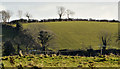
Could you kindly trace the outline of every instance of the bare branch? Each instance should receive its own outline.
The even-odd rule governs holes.
[[[22,10],[18,10],[18,16],[21,20],[22,16],[22,12],[23,14]]]
[[[32,18],[32,15],[28,12],[26,12],[25,15],[28,19],[29,21],[31,16]]]
[[[111,40],[111,33],[110,33],[107,31],[101,31],[99,34],[99,38],[102,45],[105,46],[104,48],[106,49],[106,46],[109,45],[109,44]]]
[[[8,23],[12,15],[12,12],[8,10],[7,11],[7,17]]]

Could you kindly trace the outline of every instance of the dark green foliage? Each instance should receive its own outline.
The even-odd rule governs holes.
[[[36,47],[38,47],[38,44],[34,40],[32,37],[29,33],[27,33],[27,30],[24,30],[20,32],[14,39],[14,43],[17,44],[17,51],[19,55],[19,51],[20,51],[22,45],[24,46],[24,49],[21,49],[28,53],[29,50],[30,48],[36,48],[37,49]],[[39,49],[39,48],[38,49]]]
[[[14,28],[11,26],[6,25],[5,27],[8,28],[10,27],[10,29],[13,29],[14,33],[11,34],[14,34],[15,33],[14,37],[11,39],[14,44],[17,44],[17,50],[19,54],[20,45],[21,43],[19,39],[18,38],[18,37],[21,33],[23,29],[22,24],[21,23],[17,23],[15,28]],[[4,31],[4,30],[3,29],[3,31]],[[4,39],[4,38],[3,37],[3,39]],[[16,41],[16,39],[17,39],[17,40]]]
[[[51,36],[52,38],[52,34],[48,33],[50,32],[44,31],[40,31],[38,39],[40,39],[43,46],[44,45],[48,42],[48,41],[52,39]]]
[[[21,23],[17,23],[16,26],[16,30],[18,31],[22,31],[23,29],[23,27]]]
[[[11,40],[12,43],[13,38],[16,37],[18,32],[17,31],[14,27],[10,26],[11,25],[2,24],[2,35],[1,33],[2,37],[2,42],[7,42],[5,41]]]
[[[40,49],[40,45],[37,43],[36,42],[29,32],[28,32],[27,28],[26,30],[23,30],[23,28],[21,24],[22,23],[18,23],[17,22],[16,27],[10,26],[11,25],[2,24],[2,43],[4,43],[9,40],[12,42],[13,46],[13,47],[15,50],[14,54],[19,54],[20,49],[21,50],[26,53],[28,53],[31,48],[31,50],[34,49]],[[3,55],[6,56],[8,55]]]
[[[3,46],[3,55],[6,56],[14,54],[15,50],[11,42],[10,41],[6,41],[4,45]]]
[[[41,42],[43,50],[44,51],[46,52],[46,48],[48,47],[48,42],[53,38],[53,34],[49,33],[51,32],[45,31],[40,31],[39,34],[38,38]]]

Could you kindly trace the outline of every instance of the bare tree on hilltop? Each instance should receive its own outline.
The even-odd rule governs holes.
[[[68,20],[70,17],[68,16],[73,15],[76,13],[68,9],[66,11],[67,16]]]
[[[22,10],[18,10],[18,16],[21,20],[22,16],[22,12],[23,14]]]
[[[10,18],[11,18],[12,14],[12,12],[8,10],[8,11],[3,10],[1,11],[0,12],[0,16],[1,18],[0,19],[5,23],[6,23],[8,19],[8,23]]]
[[[33,16],[28,12],[26,12],[25,15],[28,19],[29,22],[29,20],[31,19],[29,18]]]
[[[58,12],[59,18],[61,21],[62,16],[66,15],[65,14],[65,8],[61,6],[59,7],[58,8]]]
[[[7,17],[8,23],[12,15],[12,12],[9,10],[7,10]]]

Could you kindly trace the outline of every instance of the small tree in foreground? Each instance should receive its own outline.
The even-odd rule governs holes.
[[[101,43],[102,47],[101,48],[101,52],[103,48],[103,51],[105,51],[108,44],[109,45],[111,41],[111,34],[107,31],[101,31],[99,34],[99,39]],[[101,53],[102,55],[102,52]]]
[[[21,40],[22,34],[21,36],[23,29],[23,27],[21,23],[17,23],[16,25],[17,35],[14,39],[14,43],[17,44],[17,54],[19,54],[20,49],[20,45],[22,44],[22,42],[20,42],[24,40]]]
[[[46,31],[40,31],[39,34],[38,38],[41,42],[43,50],[43,52],[44,50],[46,55],[46,48],[48,47],[48,43],[53,37],[53,36],[50,32]]]

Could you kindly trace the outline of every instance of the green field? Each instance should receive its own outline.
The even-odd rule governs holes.
[[[35,23],[23,24],[24,29],[29,29],[33,36],[36,37],[38,36],[38,32],[41,30],[48,30],[53,33],[54,33],[55,37],[54,38],[50,43],[49,49],[50,48],[55,50],[64,49],[87,49],[91,46],[94,49],[99,49],[99,46],[101,43],[99,39],[99,35],[101,32],[102,31],[106,31],[112,35],[111,37],[112,41],[108,44],[111,44],[106,48],[120,48],[116,45],[118,44],[114,41],[116,41],[116,37],[118,33],[118,23],[103,22],[81,21],[64,21],[60,22],[51,22]]]
[[[83,21],[63,21],[59,22],[52,22],[34,23],[22,23],[24,30],[29,30],[27,31],[34,39],[38,38],[38,35],[41,30],[46,30],[54,34],[54,38],[49,43],[49,49],[51,49],[55,51],[57,50],[64,49],[69,49],[76,50],[80,49],[85,50],[90,48],[90,46],[94,49],[100,49],[99,45],[101,44],[100,40],[99,39],[99,35],[104,31],[109,33],[110,36],[111,34],[111,42],[108,43],[111,44],[107,46],[107,49],[120,49],[120,47],[118,46],[116,41],[118,32],[118,23],[102,22]],[[96,67],[120,67],[120,56],[111,54],[112,55],[108,55],[102,56],[104,55],[92,57],[78,56],[65,56],[61,55],[57,56],[52,54],[54,56],[48,55],[43,55],[39,54],[41,55],[25,55],[21,57],[17,55],[13,56],[3,56],[2,58],[2,62],[5,68],[6,67],[19,67],[21,63],[22,67],[35,67],[33,66],[42,67],[91,67],[89,68]],[[15,37],[16,36],[18,35],[16,31],[18,31],[12,27],[7,25],[7,27],[3,27],[2,30],[3,36],[2,34],[3,41],[3,45],[5,41],[10,40],[12,41]],[[13,46],[16,47],[16,45]],[[16,25],[11,25],[14,26]],[[23,49],[22,47],[21,49]]]

